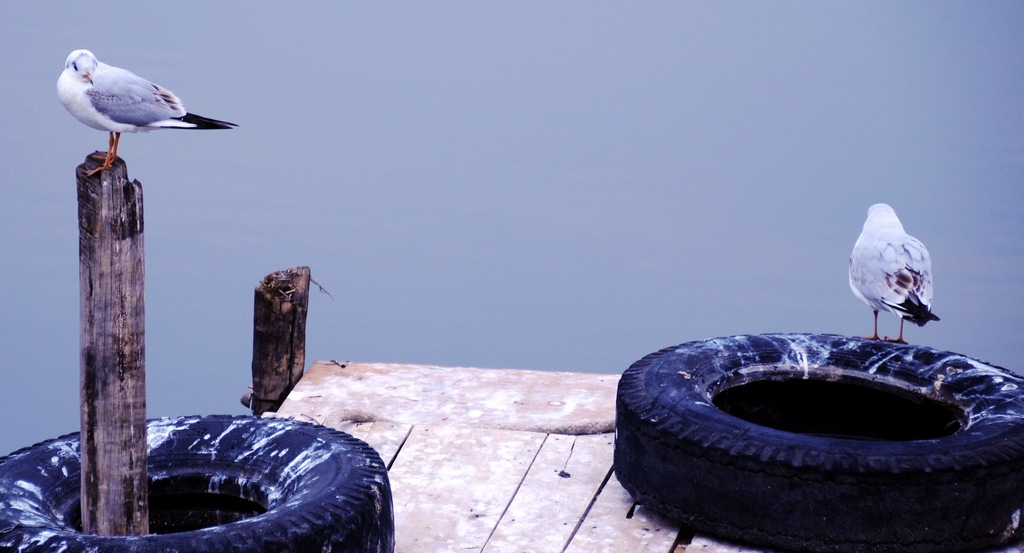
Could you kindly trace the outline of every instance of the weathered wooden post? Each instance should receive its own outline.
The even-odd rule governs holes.
[[[87,171],[96,166],[94,158],[89,157],[76,169],[80,239],[80,362],[81,388],[81,519],[83,532],[101,535],[148,535],[148,500],[144,326],[144,289],[143,200],[141,182],[128,180],[125,163],[119,158],[111,168],[94,176],[88,176]]]
[[[295,267],[267,275],[255,290],[254,329],[252,371],[253,391],[243,396],[242,403],[250,407],[256,416],[268,411],[276,411],[303,374],[305,359],[305,326],[309,295],[310,271],[308,267]]]

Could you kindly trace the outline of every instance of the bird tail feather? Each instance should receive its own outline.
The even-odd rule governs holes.
[[[911,292],[905,301],[898,305],[891,305],[903,319],[923,327],[928,321],[938,321],[941,319],[930,311],[930,307],[922,303],[917,295]]]
[[[175,124],[161,125],[169,128],[202,129],[229,129],[238,126],[233,123],[213,119],[190,113],[186,113],[184,116],[180,117],[171,118],[171,120],[181,122],[181,125]]]

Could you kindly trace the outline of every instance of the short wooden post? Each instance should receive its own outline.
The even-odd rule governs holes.
[[[305,359],[305,328],[309,294],[310,272],[309,267],[295,267],[267,275],[255,290],[254,329],[252,370],[253,390],[241,399],[257,416],[269,411],[276,411],[303,374]]]
[[[125,163],[119,158],[110,169],[90,177],[85,173],[97,164],[91,157],[76,169],[80,239],[80,359],[81,394],[81,519],[83,532],[100,535],[142,535],[148,533],[148,500],[144,326],[144,282],[143,199],[141,182],[128,180]]]

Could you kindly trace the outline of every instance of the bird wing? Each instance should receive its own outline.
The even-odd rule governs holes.
[[[103,115],[118,123],[140,126],[145,126],[174,117],[180,117],[186,114],[177,97],[171,92],[140,77],[129,71],[100,63],[97,69],[92,75],[92,86],[86,93],[95,109]]]
[[[881,235],[873,237],[862,237],[851,258],[851,281],[866,301],[876,309],[907,313],[906,302],[930,307],[932,299],[931,257],[921,242],[908,235],[898,236]]]

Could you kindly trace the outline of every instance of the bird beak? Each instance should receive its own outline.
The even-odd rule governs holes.
[[[85,78],[88,82],[93,83],[93,81],[91,75],[92,74],[87,73],[86,75],[85,73]]]

